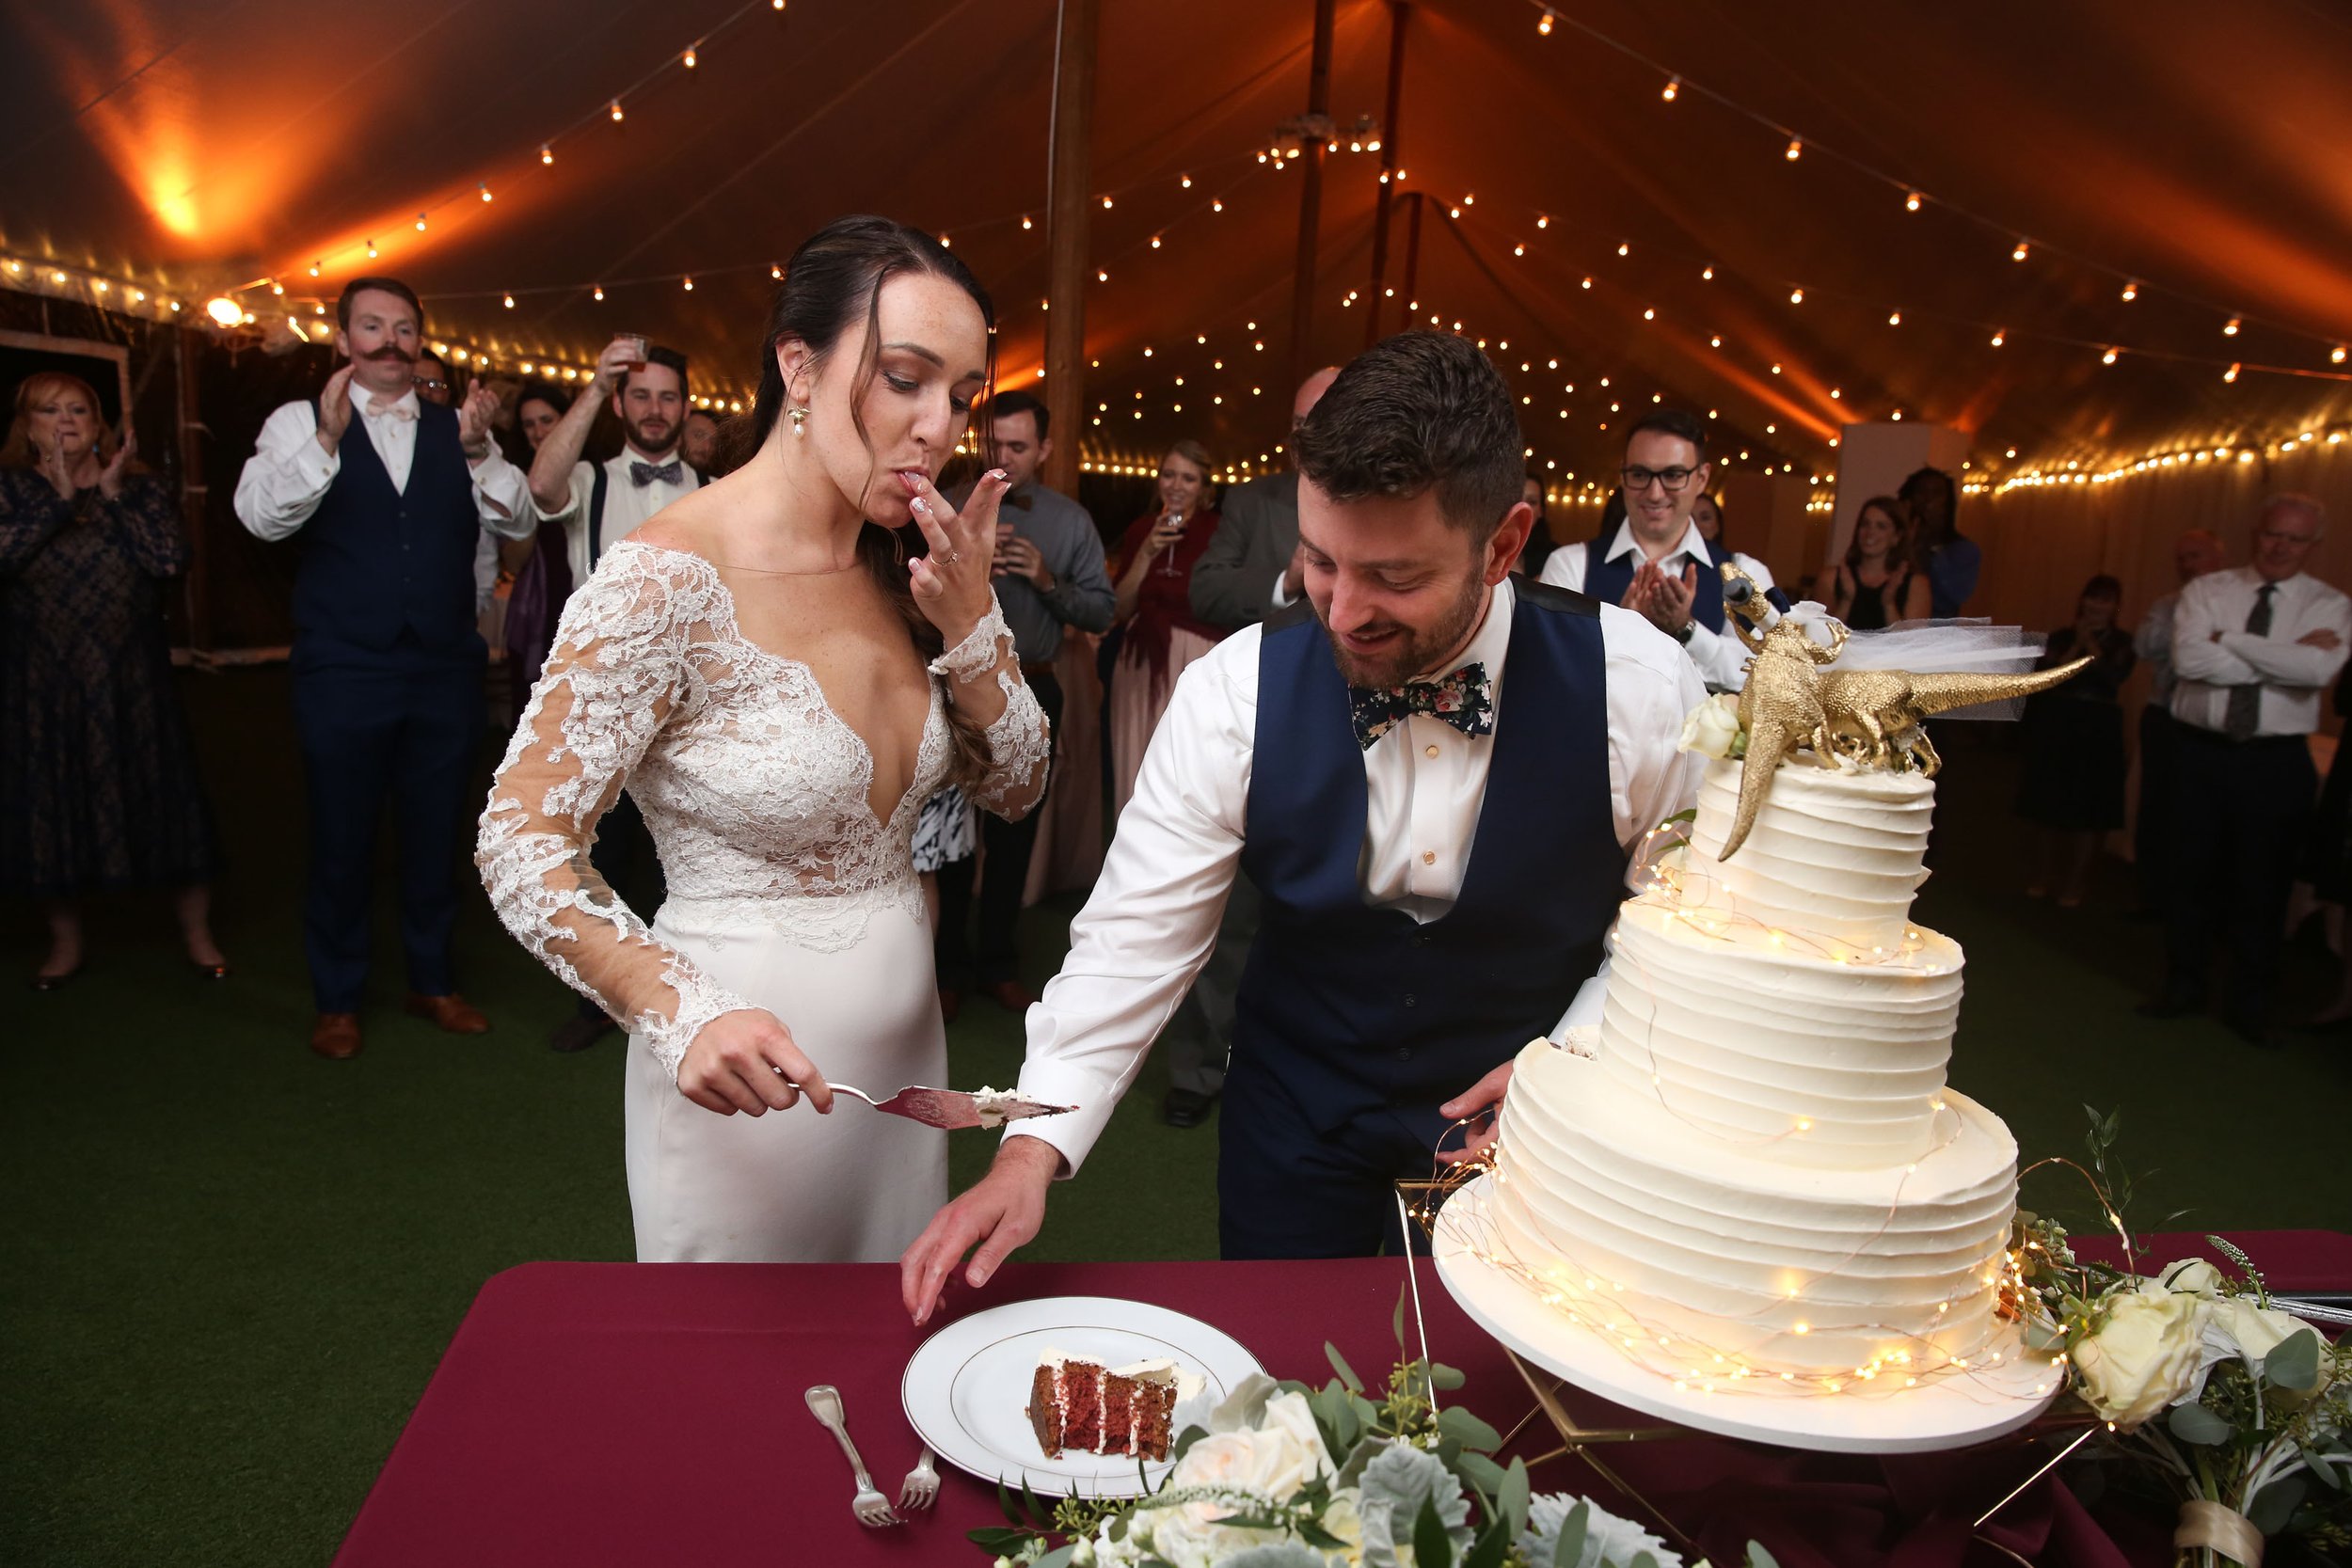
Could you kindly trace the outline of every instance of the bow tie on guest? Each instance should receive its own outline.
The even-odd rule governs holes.
[[[1368,752],[1381,737],[1414,713],[1427,714],[1474,738],[1491,734],[1494,721],[1493,683],[1483,661],[1474,661],[1436,681],[1415,682],[1397,689],[1349,688],[1353,728],[1360,749]]]
[[[644,487],[656,482],[675,484],[681,482],[682,472],[680,461],[675,459],[659,466],[636,460],[630,462],[630,475],[632,483],[636,487]]]
[[[390,400],[379,401],[370,396],[365,411],[367,417],[373,419],[389,418],[405,421],[413,421],[418,418],[417,405],[405,400]]]

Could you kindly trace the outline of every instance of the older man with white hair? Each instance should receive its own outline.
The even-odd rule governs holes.
[[[2169,1018],[2203,1010],[2213,927],[2224,925],[2232,958],[2222,1017],[2250,1045],[2274,1046],[2268,1004],[2296,856],[2304,839],[2317,786],[2307,740],[2320,721],[2322,694],[2336,679],[2352,649],[2352,599],[2302,570],[2325,532],[2324,506],[2309,496],[2286,494],[2268,499],[2257,515],[2250,564],[2201,576],[2182,588],[2174,621],[2172,712],[2183,727],[2172,843],[2173,863],[2165,990],[2140,1009],[2144,1016]]]

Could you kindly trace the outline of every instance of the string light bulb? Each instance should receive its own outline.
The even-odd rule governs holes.
[[[1554,25],[1554,17],[1552,12],[1547,9],[1542,14],[1537,24],[1538,36],[1549,37]]]
[[[416,218],[414,226],[417,230],[421,232],[427,230],[427,214],[421,212]]]
[[[698,65],[698,55],[696,47],[690,46],[684,52],[681,57],[682,63],[687,70],[694,70]]]
[[[1549,220],[1548,214],[1539,214],[1536,224],[1539,230],[1548,229]]]
[[[2233,316],[2222,328],[2223,336],[2237,336],[2241,329],[2241,319]]]
[[[772,280],[781,280],[784,276],[784,272],[780,264],[771,263],[771,276]]]
[[[1033,220],[1029,214],[1024,214],[1021,220],[1021,227],[1025,232],[1034,229]]]
[[[621,103],[617,98],[612,101],[610,107],[610,117],[613,122],[621,122],[625,117]]]
[[[2021,262],[2026,260],[2029,253],[2029,243],[2021,238],[2016,244],[2011,253],[2012,261]]]
[[[1785,158],[1790,162],[1795,162],[1801,159],[1803,152],[1803,145],[1801,139],[1792,138],[1788,143],[1785,152]]]
[[[2102,364],[2110,366],[2116,363],[2119,357],[2119,350],[2113,347],[2108,347],[2102,356]]]
[[[2127,279],[2121,292],[2121,299],[2127,303],[2136,300],[2137,296],[2137,285],[2136,280]]]
[[[1908,192],[1906,196],[1905,204],[1906,210],[1913,213],[1919,212],[1923,204],[1923,198],[1921,193],[1915,189]]]
[[[1661,101],[1671,103],[1677,100],[1680,85],[1679,76],[1671,76],[1661,90]]]
[[[693,292],[695,285],[691,277],[689,275],[682,277],[682,287],[685,292]]]
[[[485,182],[478,182],[478,188],[480,198],[485,204],[493,201],[493,196]]]
[[[1990,341],[1990,345],[1997,349],[2005,345],[2005,329],[1996,329]]]
[[[1703,281],[1712,281],[1715,275],[1715,270],[1710,264],[1703,268],[1701,275]]]
[[[511,293],[507,293],[502,296],[502,308],[508,309],[514,309],[516,306],[515,298]]]
[[[1188,173],[1180,175],[1180,188],[1190,189],[1193,183],[1192,180]]]
[[[601,302],[605,297],[605,293],[599,283],[593,288],[593,299]]]
[[[377,258],[379,251],[373,239],[368,239],[365,243],[365,246],[368,257],[372,260]]]
[[[1789,302],[1792,306],[1802,304],[1804,297],[1804,292],[1801,287],[1790,290]]]
[[[310,277],[321,277],[322,265],[322,261],[315,258],[307,270]]]
[[[551,144],[543,143],[540,151],[540,160],[543,165],[551,166],[554,161]]]
[[[1629,257],[1629,244],[1621,242],[1616,250],[1616,254],[1621,258]]]
[[[1899,310],[1889,312],[1887,323],[1890,326],[1900,325],[1901,316]]]
[[[2222,378],[2224,382],[2233,384],[2238,380],[2242,366],[2238,363],[2233,362],[2223,374]]]

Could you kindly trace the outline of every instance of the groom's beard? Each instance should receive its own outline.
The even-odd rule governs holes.
[[[1469,640],[1486,602],[1486,587],[1480,574],[1472,572],[1466,579],[1460,595],[1434,626],[1417,629],[1392,622],[1375,624],[1358,629],[1357,636],[1376,635],[1393,629],[1401,632],[1389,650],[1374,657],[1350,653],[1325,626],[1340,673],[1348,686],[1371,689],[1399,688],[1462,648]]]

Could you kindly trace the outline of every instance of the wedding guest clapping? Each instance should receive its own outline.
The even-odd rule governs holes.
[[[1221,638],[1222,630],[1197,618],[1190,603],[1190,579],[1220,520],[1212,499],[1212,464],[1200,443],[1187,439],[1175,442],[1164,458],[1157,480],[1159,505],[1129,527],[1114,553],[1115,616],[1124,634],[1108,691],[1114,817],[1126,807],[1144,754],[1179,675]]]
[[[1897,623],[1927,618],[1931,606],[1931,588],[1927,575],[1916,568],[1912,546],[1912,531],[1903,503],[1893,497],[1880,496],[1865,500],[1856,518],[1849,550],[1836,570],[1830,612],[1854,631],[1882,629]]]
[[[221,979],[229,971],[209,927],[209,886],[219,866],[214,822],[174,681],[165,632],[165,584],[183,571],[189,556],[174,498],[135,464],[133,440],[110,429],[94,390],[77,376],[43,371],[18,388],[8,436],[0,450],[0,892],[44,905],[51,947],[31,981],[36,990],[50,990],[73,978],[85,960],[80,901],[100,891],[172,887],[185,952],[200,975]]]
[[[2039,863],[2026,893],[2039,898],[2056,888],[2058,908],[2079,908],[2101,838],[2122,826],[2127,763],[2118,695],[2137,661],[2131,639],[2117,624],[2122,585],[2116,578],[2103,574],[2090,578],[2078,596],[2074,622],[2051,633],[2037,668],[2051,669],[2088,656],[2095,662],[2061,686],[2028,699],[2022,726],[2026,753],[2016,810],[2040,828]]]
[[[424,315],[413,291],[395,277],[371,277],[353,279],[338,298],[336,348],[349,362],[329,376],[317,398],[286,404],[271,414],[236,485],[235,511],[249,531],[263,540],[304,539],[294,592],[294,711],[309,784],[310,859],[304,932],[317,1011],[309,1043],[318,1054],[342,1060],[361,1049],[358,1014],[369,967],[373,849],[388,800],[399,828],[402,940],[407,960],[407,1010],[448,1033],[484,1033],[489,1022],[458,993],[452,951],[464,803],[484,722],[485,644],[475,625],[473,560],[482,531],[520,540],[532,531],[523,478],[490,439],[495,396],[476,384],[455,409],[421,401],[415,382]]]
[[[1643,416],[1629,431],[1622,466],[1625,521],[1613,527],[1607,511],[1595,539],[1563,546],[1548,561],[1540,580],[1635,610],[1680,643],[1711,689],[1738,690],[1745,681],[1746,651],[1725,626],[1721,565],[1735,562],[1777,606],[1787,607],[1761,561],[1708,544],[1692,522],[1692,511],[1714,470],[1706,454],[1706,429],[1693,414],[1663,406]]]

